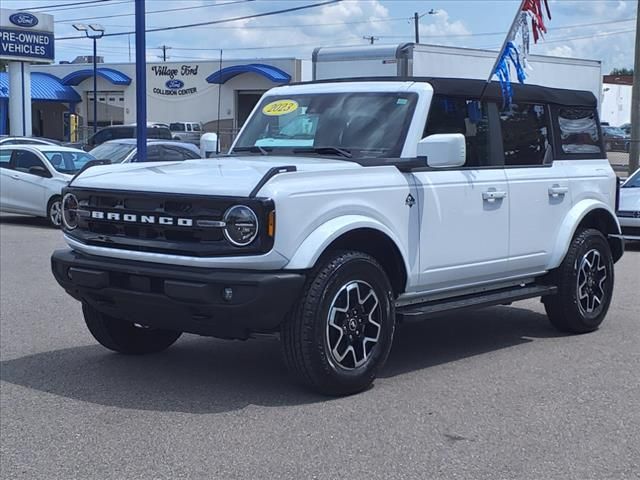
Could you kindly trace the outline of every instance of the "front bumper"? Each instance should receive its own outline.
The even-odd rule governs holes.
[[[51,258],[53,274],[60,285],[74,298],[88,303],[102,313],[148,326],[223,338],[247,338],[253,333],[270,332],[276,330],[299,296],[305,280],[304,273],[276,271],[267,272],[209,269],[126,261],[88,255],[67,249],[55,251]],[[231,298],[225,296],[229,288],[232,293]]]

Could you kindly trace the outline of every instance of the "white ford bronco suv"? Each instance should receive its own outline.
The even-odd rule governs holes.
[[[164,351],[184,332],[229,339],[245,339],[257,334],[279,333],[287,366],[298,380],[319,392],[340,396],[368,388],[389,355],[398,322],[541,296],[551,323],[562,331],[579,333],[597,330],[608,310],[614,285],[614,264],[623,254],[624,246],[616,216],[617,182],[603,148],[595,97],[588,92],[513,85],[513,102],[504,108],[499,85],[492,83],[481,98],[484,82],[476,80],[425,78],[317,82],[277,87],[264,94],[227,155],[210,160],[95,166],[79,174],[63,192],[64,237],[70,248],[53,252],[52,269],[56,279],[69,294],[82,302],[87,327],[99,343],[120,353],[139,354]]]

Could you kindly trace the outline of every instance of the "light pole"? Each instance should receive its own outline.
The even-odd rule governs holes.
[[[97,133],[97,39],[101,38],[104,34],[104,27],[98,24],[89,24],[88,26],[83,24],[73,24],[74,28],[79,31],[83,31],[87,37],[93,40],[93,133]]]
[[[419,26],[419,20],[426,15],[437,15],[438,11],[434,9],[432,9],[427,12],[420,14],[417,12],[414,13],[413,22],[414,20],[415,39],[415,43],[418,44],[420,43]]]

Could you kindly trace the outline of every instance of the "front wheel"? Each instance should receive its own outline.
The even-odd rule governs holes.
[[[47,218],[51,226],[55,228],[60,228],[62,224],[62,211],[61,198],[58,196],[53,196],[49,201],[47,207]]]
[[[346,395],[362,391],[372,383],[378,371],[385,363],[391,348],[395,325],[395,317],[392,288],[386,274],[378,262],[369,255],[355,251],[332,252],[319,261],[317,266],[310,274],[301,297],[294,310],[282,326],[281,338],[286,362],[289,369],[301,383],[321,393],[329,395]]]
[[[544,303],[547,314],[552,324],[560,331],[574,333],[586,333],[596,330],[605,318],[611,301],[614,282],[614,271],[612,255],[607,240],[600,231],[593,229],[585,229],[576,234],[562,263],[553,274],[559,290],[557,294],[553,296],[545,297]]]
[[[171,346],[181,336],[181,332],[159,329],[148,328],[128,321],[106,315],[100,312],[86,303],[83,303],[83,311],[85,322],[90,332],[99,343],[110,350],[126,354],[146,354],[160,352]]]

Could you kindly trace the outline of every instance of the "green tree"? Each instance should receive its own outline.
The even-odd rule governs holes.
[[[615,68],[611,71],[610,75],[629,75],[633,76],[634,72],[634,70],[633,69],[625,68]]]
[[[8,67],[8,61],[4,60],[0,60],[0,72],[3,72],[7,71]]]

